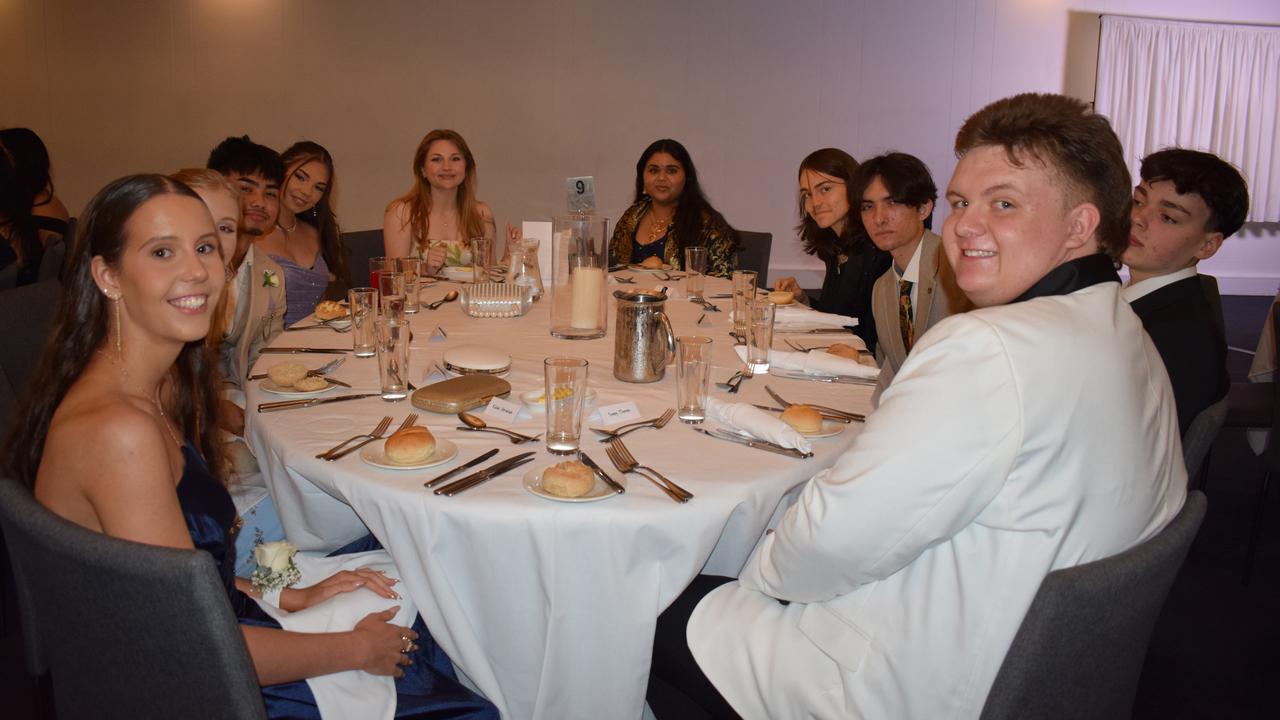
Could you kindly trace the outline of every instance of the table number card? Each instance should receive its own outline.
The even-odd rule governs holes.
[[[508,401],[494,396],[486,407],[482,414],[486,421],[504,425],[514,424],[522,408],[521,404]]]
[[[570,213],[578,213],[591,214],[595,212],[595,205],[594,182],[592,176],[584,176],[580,177],[571,177],[566,179],[567,198],[567,208]]]
[[[632,401],[625,402],[602,406],[598,410],[602,423],[608,427],[641,419],[637,405]]]

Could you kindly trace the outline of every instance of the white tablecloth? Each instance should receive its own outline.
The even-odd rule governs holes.
[[[458,431],[456,417],[415,410],[408,401],[390,403],[374,398],[264,414],[254,412],[259,402],[281,399],[252,385],[248,392],[247,433],[290,540],[306,550],[332,550],[370,530],[385,546],[400,568],[402,585],[460,671],[510,718],[638,718],[642,715],[655,620],[698,572],[736,575],[788,492],[831,463],[861,429],[856,423],[836,437],[814,440],[815,458],[798,460],[705,437],[675,420],[662,431],[646,429],[627,435],[626,444],[641,462],[655,467],[697,496],[689,504],[676,504],[641,476],[626,476],[627,493],[595,503],[560,503],[536,497],[521,487],[524,473],[556,462],[542,444],[510,445],[494,434]],[[451,345],[483,343],[510,352],[512,396],[542,386],[542,358],[551,355],[586,356],[598,405],[634,400],[645,418],[674,406],[674,368],[659,383],[627,384],[612,378],[614,309],[609,310],[610,335],[590,342],[551,338],[546,299],[522,319],[467,318],[458,302],[412,316],[411,377],[420,384],[433,360]],[[366,432],[386,413],[398,422],[412,410],[421,413],[419,423],[459,446],[458,458],[442,466],[410,473],[367,466],[355,453],[330,464],[313,455],[358,432]],[[746,381],[737,397],[713,388],[715,398],[772,404],[763,387],[767,383],[789,400],[817,402],[857,412],[869,412],[871,388],[761,377]],[[497,460],[528,449],[540,452],[534,462],[451,499],[424,490],[422,482],[493,447],[501,447]],[[695,324],[703,311],[682,298],[666,303],[676,334],[706,334],[715,340],[712,381],[725,380],[739,366],[728,332],[728,301],[716,301],[726,310]],[[334,374],[360,392],[377,391],[377,360],[351,358]],[[282,333],[275,345],[349,348],[350,336],[325,330]],[[294,359],[316,368],[333,355],[263,355],[255,371]],[[584,429],[583,449],[612,471],[602,445]],[[444,283],[423,291],[423,300],[438,298],[451,285]],[[728,282],[708,278],[708,292],[727,292]],[[542,432],[541,415],[515,428]],[[427,341],[437,324],[449,333],[446,341]],[[831,336],[813,336],[813,345],[828,342]]]

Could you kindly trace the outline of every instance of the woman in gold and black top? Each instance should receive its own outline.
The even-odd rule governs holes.
[[[821,311],[856,317],[860,320],[855,333],[862,338],[871,352],[875,351],[877,336],[872,314],[872,288],[877,278],[888,270],[892,261],[889,253],[879,250],[866,235],[858,211],[862,198],[850,196],[851,181],[858,168],[857,160],[838,148],[824,148],[809,154],[802,162],[798,173],[800,224],[797,229],[805,252],[821,259],[827,267],[820,297],[809,299],[792,276],[775,280],[774,289],[794,292],[797,299]]]
[[[728,278],[736,267],[736,254],[739,244],[738,234],[706,199],[699,185],[696,170],[687,150],[676,140],[664,139],[653,142],[642,154],[636,168],[635,201],[617,222],[610,246],[613,263],[639,264],[649,257],[658,257],[675,268],[682,268],[685,247],[704,245],[708,247],[707,274]]]

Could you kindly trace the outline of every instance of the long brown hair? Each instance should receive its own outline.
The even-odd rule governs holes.
[[[107,335],[108,305],[91,274],[92,258],[100,255],[109,265],[117,266],[126,242],[126,223],[145,202],[157,196],[171,194],[200,198],[187,186],[161,175],[133,175],[109,183],[90,202],[78,224],[74,244],[67,259],[70,270],[62,295],[52,336],[43,353],[40,366],[23,399],[17,418],[22,418],[6,440],[1,454],[6,472],[30,487],[34,486],[52,416]],[[186,343],[169,373],[168,414],[184,437],[193,439],[215,476],[225,480],[224,461],[220,452],[217,393],[221,380],[213,352],[203,339]]]
[[[325,191],[310,213],[304,212],[297,217],[316,228],[319,237],[322,255],[330,271],[341,285],[346,285],[348,276],[347,251],[341,237],[340,227],[333,208],[333,200],[337,183],[335,167],[331,155],[323,146],[311,141],[298,141],[282,152],[281,158],[287,171],[281,186],[282,195],[295,168],[311,161],[318,161],[324,164],[329,174],[329,180]]]
[[[808,169],[840,180],[844,183],[849,209],[842,233],[837,235],[833,230],[820,228],[805,210],[803,197],[798,197],[800,223],[796,229],[802,241],[804,253],[816,256],[825,261],[836,259],[841,252],[847,253],[861,241],[866,241],[860,215],[857,211],[861,196],[853,193],[854,179],[859,167],[858,163],[849,153],[837,148],[822,148],[811,153],[803,159],[798,171],[798,177]]]
[[[458,197],[457,201],[464,241],[485,235],[484,220],[480,213],[476,193],[478,178],[474,157],[462,136],[453,130],[445,129],[435,129],[428,133],[419,144],[413,158],[412,171],[414,178],[414,185],[406,194],[396,199],[388,206],[388,210],[398,202],[404,202],[409,208],[408,223],[415,245],[424,249],[428,239],[431,204],[431,188],[425,177],[422,169],[432,144],[440,140],[446,140],[454,144],[463,156],[465,164],[465,178],[457,189]]]

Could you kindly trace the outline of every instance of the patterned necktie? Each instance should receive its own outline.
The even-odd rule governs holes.
[[[914,338],[913,319],[913,311],[910,293],[914,284],[910,281],[901,280],[899,284],[899,315],[901,335],[905,349],[909,352],[912,346]]]

